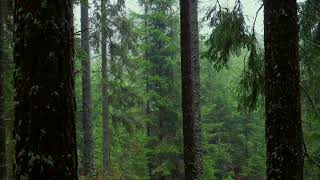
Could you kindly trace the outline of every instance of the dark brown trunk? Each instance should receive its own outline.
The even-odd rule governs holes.
[[[5,101],[4,94],[4,66],[5,62],[4,57],[4,29],[4,10],[5,8],[4,1],[0,1],[0,179],[1,179],[5,180],[6,178],[7,165],[6,160],[7,160],[6,155],[7,157],[6,148],[6,126],[4,114],[5,110],[5,106],[4,101]]]
[[[89,35],[89,27],[88,6],[89,8],[88,0],[81,0],[81,48],[85,55],[82,59],[81,64],[82,62],[82,109],[83,117],[82,115],[84,145],[83,148],[83,163],[84,175],[90,177],[94,176],[95,167],[94,158],[94,145],[93,136],[92,111],[91,85],[90,68],[90,58]]]
[[[182,82],[182,99],[183,121],[184,149],[185,175],[185,180],[199,180],[203,178],[202,171],[201,146],[200,131],[201,127],[200,120],[200,76],[199,53],[198,25],[197,4],[197,0],[180,0],[180,4],[181,12],[180,16],[181,20],[181,60]]]
[[[292,179],[303,180],[303,166],[304,162],[302,129],[301,124],[300,91],[299,86],[300,78],[298,52],[298,31],[297,4],[296,0],[264,0],[264,6],[265,18],[264,22],[265,26],[265,79],[266,127],[267,155],[267,179]]]
[[[73,34],[72,5],[70,0],[41,1],[33,0],[25,1],[15,0],[14,16],[15,24],[14,54],[15,72],[14,76],[16,93],[15,98],[15,113],[14,133],[16,142],[15,151],[15,160],[14,169],[15,179],[55,179],[68,180],[77,179],[77,151],[76,147],[75,118],[74,78],[73,55]]]
[[[108,99],[108,85],[107,66],[108,62],[107,61],[107,27],[106,20],[107,22],[106,6],[107,0],[102,0],[101,3],[101,12],[102,16],[101,20],[101,46],[102,58],[101,69],[102,73],[101,92],[102,101],[103,131],[103,169],[104,177],[106,178],[108,177],[109,169],[109,143],[110,145],[109,136],[109,130]]]

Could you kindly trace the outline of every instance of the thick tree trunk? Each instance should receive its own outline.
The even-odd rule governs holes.
[[[15,123],[14,131],[16,143],[15,150],[15,163],[14,167],[15,179],[56,179],[67,180],[77,179],[77,158],[75,125],[74,121],[75,117],[75,111],[73,54],[73,42],[72,5],[70,0],[41,1],[33,0],[25,1],[15,0],[14,16],[15,24],[14,54],[15,72],[14,76],[16,93],[15,100]]]
[[[5,8],[4,1],[0,1],[0,178],[1,180],[5,180],[6,178],[7,172],[6,174],[7,169],[6,156],[7,156],[6,149],[6,127],[4,114],[5,110],[5,106],[4,101],[5,101],[4,94],[4,66],[5,62],[4,57],[4,29],[4,12]]]
[[[264,0],[265,23],[265,69],[266,73],[265,80],[266,126],[267,156],[267,179],[303,179],[303,166],[304,162],[302,129],[301,124],[301,117],[299,79],[298,40],[298,30],[297,5],[296,0]]]
[[[94,158],[94,145],[93,136],[92,111],[91,85],[90,68],[90,59],[89,36],[89,27],[88,6],[89,8],[88,0],[82,0],[81,3],[81,48],[85,55],[81,61],[82,65],[82,103],[83,101],[82,107],[82,111],[83,115],[82,119],[83,127],[83,136],[84,140],[83,155],[83,163],[84,175],[90,177],[94,176],[95,167]]]
[[[101,70],[102,74],[101,91],[102,104],[103,128],[103,170],[104,178],[108,178],[109,168],[109,143],[110,145],[109,136],[109,116],[108,111],[109,113],[108,104],[108,85],[107,66],[108,62],[107,61],[107,25],[106,20],[107,22],[106,6],[107,0],[101,0],[101,15],[102,13],[101,23],[102,27],[101,32],[101,41],[102,63]]]
[[[200,131],[201,127],[200,120],[200,76],[199,53],[198,25],[197,4],[197,0],[180,0],[180,4],[181,12],[180,16],[181,20],[181,57],[182,85],[182,99],[183,121],[184,149],[185,175],[185,179],[188,180],[202,179],[202,170],[201,147]]]

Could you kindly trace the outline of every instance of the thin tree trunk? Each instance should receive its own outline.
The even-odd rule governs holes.
[[[6,155],[7,157],[6,148],[6,126],[4,114],[5,110],[5,106],[4,101],[5,101],[4,92],[4,63],[5,65],[4,54],[4,23],[5,19],[4,16],[4,12],[5,8],[4,1],[0,1],[0,178],[1,180],[5,180],[7,175],[7,166],[6,159],[7,161]]]
[[[33,0],[25,1],[15,0],[15,10],[14,17],[15,25],[14,54],[15,72],[14,76],[16,93],[15,98],[15,113],[14,133],[16,142],[15,151],[15,160],[14,169],[15,179],[46,179],[77,180],[77,157],[75,123],[75,100],[74,91],[73,42],[72,5],[70,0],[42,1]]]
[[[147,3],[143,6],[145,6],[144,12],[145,18],[144,22],[146,31],[145,40],[146,45],[148,45],[148,35],[149,37],[148,30],[148,22],[146,18],[148,14],[148,5]],[[149,154],[147,166],[148,166],[148,175],[151,180],[153,176],[152,169],[152,159]],[[145,111],[146,116],[150,117],[150,101],[148,97],[146,104]],[[150,123],[147,119],[146,124],[146,134],[149,139],[150,135],[151,137],[150,130],[151,132]],[[146,94],[150,93],[149,92],[150,87],[149,82],[149,77],[147,74],[146,79]],[[148,48],[146,48],[145,51],[145,59],[148,63],[149,60],[149,57]],[[150,72],[149,71],[149,67],[147,67],[146,73]]]
[[[81,61],[82,65],[82,100],[83,104],[82,105],[83,115],[82,119],[83,127],[84,138],[83,159],[83,163],[84,175],[90,177],[94,176],[95,167],[94,158],[94,146],[93,135],[92,110],[91,85],[90,68],[90,58],[89,35],[89,27],[88,6],[89,8],[88,0],[82,0],[81,3],[81,48],[85,55]]]
[[[107,178],[109,173],[109,143],[110,145],[109,136],[109,118],[108,111],[109,113],[108,104],[108,86],[107,65],[107,34],[107,27],[106,20],[107,22],[106,6],[107,0],[101,0],[101,12],[102,16],[101,20],[102,20],[101,40],[102,64],[101,68],[102,74],[102,80],[101,84],[102,84],[101,91],[102,89],[101,95],[102,99],[103,125],[103,170],[104,178]]]
[[[182,82],[182,99],[183,121],[184,149],[185,175],[185,180],[199,180],[203,178],[202,169],[202,160],[200,132],[201,131],[200,116],[200,75],[199,52],[198,25],[197,4],[197,0],[180,0],[180,4],[181,12],[180,16],[181,20],[181,60]]]
[[[304,161],[303,142],[301,122],[300,91],[299,87],[300,79],[298,47],[298,29],[297,4],[296,0],[264,0],[265,34],[265,82],[266,128],[267,154],[267,179],[292,179],[303,180],[303,167]]]

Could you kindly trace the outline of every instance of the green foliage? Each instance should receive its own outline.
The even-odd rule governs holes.
[[[312,157],[314,161],[319,162],[320,158],[320,147],[318,141],[320,137],[320,131],[319,122],[320,116],[319,112],[320,102],[319,90],[318,81],[320,77],[318,70],[320,67],[320,63],[319,59],[320,55],[320,28],[319,24],[320,10],[319,2],[314,0],[307,0],[301,4],[299,23],[300,27],[300,36],[301,40],[300,45],[301,72],[302,106],[302,110],[303,114],[302,118],[304,122],[303,126],[304,128],[304,138],[308,154]],[[319,172],[319,168],[308,158],[306,158],[305,167],[305,179],[314,179],[320,176]]]
[[[232,57],[229,63],[230,69],[225,69],[218,72],[211,71],[213,68],[211,63],[204,59],[202,61],[201,75],[202,89],[202,99],[201,103],[202,107],[203,137],[204,161],[204,169],[205,179],[225,179],[241,175],[253,176],[264,175],[265,163],[265,156],[263,118],[259,117],[263,114],[259,111],[242,113],[238,111],[237,102],[237,95],[232,91],[237,90],[237,82],[242,79],[241,75],[243,68],[243,64],[239,60],[243,58]]]
[[[173,11],[176,0],[168,1],[159,0],[150,2],[146,1],[139,1],[145,10],[144,14],[138,15],[142,20],[139,31],[141,32],[141,48],[143,59],[143,71],[145,90],[145,101],[148,133],[148,142],[147,146],[149,150],[148,154],[149,168],[152,168],[150,175],[157,178],[166,177],[178,178],[183,176],[182,139],[181,126],[182,126],[180,97],[181,91],[180,79],[179,66],[180,66],[179,49],[179,41],[176,40],[178,36],[178,19],[177,12]]]
[[[244,64],[243,71],[241,75],[241,78],[238,85],[238,89],[236,93],[238,98],[239,103],[239,108],[243,111],[252,111],[256,110],[258,105],[261,100],[261,99],[264,94],[264,72],[263,55],[262,55],[258,53],[262,51],[256,48],[258,43],[255,41],[255,37],[253,36],[252,38],[254,42],[252,43],[250,48],[244,58]],[[249,55],[248,60],[246,57],[249,52]]]
[[[216,6],[207,13],[207,17],[210,21],[210,25],[213,29],[208,40],[206,42],[208,49],[203,56],[214,63],[216,69],[220,70],[228,65],[228,61],[231,54],[235,54],[239,55],[243,48],[249,48],[251,43],[251,39],[249,33],[245,24],[245,20],[242,11],[240,2],[237,3],[232,11],[228,9],[222,9],[216,10]]]
[[[241,56],[244,50],[248,51],[244,57],[244,65],[242,74],[238,84],[238,89],[236,93],[238,98],[239,109],[243,111],[253,111],[257,109],[257,104],[260,102],[263,95],[263,59],[260,51],[257,47],[259,46],[254,32],[247,26],[243,15],[241,2],[237,0],[232,10],[226,9],[222,9],[219,4],[219,10],[216,5],[208,11],[206,18],[210,23],[210,27],[213,29],[209,37],[205,42],[208,49],[203,53],[203,57],[214,63],[215,69],[219,71],[223,68],[228,66],[231,55]],[[249,53],[248,59],[246,58]]]
[[[92,87],[95,153],[97,171],[102,172],[103,133],[102,124],[101,96],[100,47],[101,30],[105,27],[108,35],[108,94],[110,126],[110,179],[149,179],[149,166],[152,161],[151,174],[156,177],[183,177],[183,157],[181,103],[179,19],[176,0],[139,0],[141,7],[146,11],[141,14],[135,13],[127,14],[124,0],[107,1],[107,19],[101,19],[100,8],[100,1],[94,0],[91,34],[91,44],[96,56],[92,60]],[[234,9],[223,9],[217,6],[211,8],[206,17],[209,21],[212,32],[208,38],[201,39],[202,58],[201,63],[201,96],[203,161],[204,169],[204,179],[233,179],[237,176],[263,177],[265,173],[265,153],[263,95],[264,83],[263,50],[254,33],[246,23],[240,2],[236,1]],[[318,113],[320,106],[319,83],[320,53],[319,2],[315,0],[308,0],[300,5],[300,50],[302,87],[302,112],[305,143],[309,154],[320,163],[320,146],[318,142],[320,137],[320,118]],[[81,120],[81,69],[80,58],[86,55],[80,50],[80,40],[76,35],[75,42],[75,80],[77,109],[76,113],[79,168],[79,174],[82,169],[82,160],[83,138]],[[7,129],[12,129],[13,107],[12,65],[10,60],[6,67],[5,77],[6,109]],[[305,179],[314,179],[319,176],[319,168],[306,158],[305,167]],[[9,162],[13,163],[13,144],[10,131],[7,131],[10,158]],[[12,59],[12,41],[8,38],[5,51],[9,59]],[[13,25],[9,24],[7,37],[11,36]],[[148,136],[148,127],[151,132]]]

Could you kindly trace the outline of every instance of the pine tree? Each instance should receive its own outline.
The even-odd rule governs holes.
[[[173,10],[176,0],[168,1],[139,1],[144,6],[145,12],[143,16],[144,38],[143,42],[148,42],[144,47],[144,55],[146,63],[144,75],[147,95],[146,100],[146,107],[145,111],[147,119],[146,128],[147,132],[149,149],[157,149],[157,151],[150,151],[148,154],[148,163],[149,175],[151,179],[177,179],[182,178],[182,173],[181,169],[182,163],[182,143],[181,138],[178,134],[180,119],[177,111],[180,107],[179,96],[180,90],[174,82],[179,75],[176,70],[174,65],[178,62],[178,40],[175,39],[178,35],[177,27],[178,17]]]
[[[264,0],[265,46],[265,96],[266,130],[267,152],[267,179],[303,179],[303,167],[304,161],[303,142],[301,122],[300,87],[300,80],[298,48],[298,29],[297,4],[296,0],[291,0],[287,1],[281,0]]]
[[[188,0],[186,1],[180,0],[181,14],[180,16],[181,20],[181,60],[182,82],[182,99],[183,121],[184,149],[185,175],[185,179],[195,179],[199,180],[203,178],[202,171],[200,128],[200,81],[200,66],[199,59],[198,14],[198,4],[197,0]]]
[[[14,169],[15,179],[77,179],[77,157],[75,123],[74,75],[73,58],[73,36],[72,5],[70,0],[42,1],[30,0],[32,1],[15,1],[14,9],[15,13],[14,17],[15,23],[14,55],[15,73],[14,77],[16,94],[15,99],[15,108],[14,112],[15,116],[14,131],[16,143],[15,150],[15,160]]]
[[[91,88],[90,61],[89,32],[89,20],[88,11],[89,7],[88,0],[82,0],[81,3],[81,48],[85,55],[84,56],[81,61],[82,71],[82,114],[83,112],[82,121],[84,138],[83,157],[83,163],[84,175],[91,177],[94,175],[95,168],[94,155],[94,145],[93,134],[92,111],[92,107]]]

